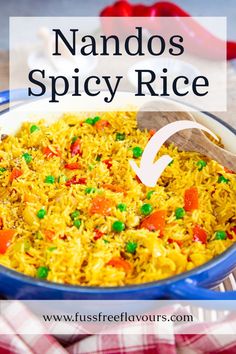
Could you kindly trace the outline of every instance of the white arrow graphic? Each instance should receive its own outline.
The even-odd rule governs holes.
[[[140,163],[140,167],[139,168],[134,160],[130,160],[129,162],[132,168],[143,184],[149,187],[153,187],[156,185],[157,181],[165,169],[172,160],[172,158],[168,155],[163,155],[154,163],[155,158],[162,145],[173,135],[182,130],[195,128],[203,130],[210,134],[214,139],[219,140],[217,136],[207,128],[199,123],[187,120],[173,122],[163,127],[156,132],[149,141],[146,146],[143,152]]]

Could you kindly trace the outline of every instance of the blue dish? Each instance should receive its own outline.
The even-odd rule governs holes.
[[[199,267],[192,270],[164,280],[137,285],[118,287],[86,287],[67,285],[63,285],[46,281],[40,281],[34,278],[26,276],[0,265],[0,293],[10,299],[47,299],[51,300],[74,299],[92,300],[105,299],[110,299],[114,300],[123,299],[177,299],[206,300],[236,300],[236,292],[232,291],[222,293],[207,289],[217,286],[236,266],[236,243],[219,256]],[[209,114],[207,115],[218,122],[229,130],[236,136],[236,131],[218,118]],[[15,90],[12,95],[17,100],[25,99],[25,90]],[[0,105],[9,102],[9,91],[0,93]],[[6,110],[0,113],[5,114]]]

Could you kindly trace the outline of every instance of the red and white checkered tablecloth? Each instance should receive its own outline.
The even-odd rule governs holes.
[[[132,335],[130,334],[117,334],[107,335],[103,334],[97,335],[80,335],[76,334],[78,327],[75,326],[75,334],[57,337],[45,334],[41,335],[28,335],[18,334],[19,326],[29,326],[36,329],[42,325],[36,317],[22,303],[18,302],[14,306],[5,313],[0,316],[0,333],[9,333],[0,335],[0,353],[3,354],[98,354],[154,354],[202,354],[236,354],[236,335],[222,335],[222,326],[228,326],[225,328],[236,328],[236,318],[230,315],[220,324],[221,328],[220,332],[217,326],[209,331],[211,324],[203,323],[205,334],[183,335],[171,333],[167,334],[158,334],[158,330],[153,334]],[[231,330],[231,334],[236,332]]]

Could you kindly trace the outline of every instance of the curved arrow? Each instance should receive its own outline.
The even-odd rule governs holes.
[[[173,159],[168,155],[162,155],[154,164],[154,159],[162,146],[171,136],[182,130],[195,128],[203,130],[209,134],[218,141],[219,140],[217,136],[207,128],[199,123],[187,120],[179,121],[173,122],[163,127],[158,131],[154,134],[147,144],[142,155],[140,163],[140,167],[138,167],[134,160],[130,160],[129,162],[132,168],[143,184],[149,187],[154,187],[162,173],[168,165]]]

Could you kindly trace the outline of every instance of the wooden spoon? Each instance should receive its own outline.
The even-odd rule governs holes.
[[[194,151],[207,156],[210,158],[215,160],[223,166],[235,172],[236,172],[236,155],[216,145],[211,141],[207,137],[201,130],[197,129],[186,129],[172,136],[168,141],[170,143],[174,143],[180,150],[185,151]],[[145,129],[153,129],[158,130],[164,126],[170,123],[180,120],[188,120],[195,121],[193,115],[186,111],[181,112],[167,111],[160,111],[162,108],[158,102],[153,102],[145,105],[138,111],[137,116],[138,128],[142,130]]]

